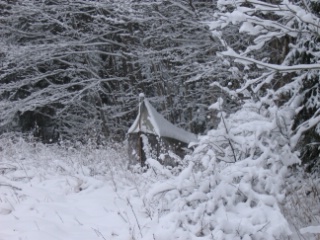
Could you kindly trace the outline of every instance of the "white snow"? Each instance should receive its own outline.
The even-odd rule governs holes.
[[[259,34],[260,33],[261,33],[262,28],[258,26],[253,26],[252,23],[248,22],[244,22],[241,26],[239,30],[239,33],[247,33],[251,35],[255,35],[254,36]]]
[[[145,94],[144,93],[140,93],[139,96],[139,98],[144,98],[145,96]]]
[[[10,202],[9,210],[11,210],[10,214],[0,216],[1,220],[0,235],[6,239],[99,239],[101,235],[107,238],[122,239],[128,239],[130,235],[128,223],[119,215],[125,211],[129,212],[125,201],[116,195],[110,184],[106,184],[103,180],[97,180],[93,178],[87,178],[83,176],[52,176],[43,174],[42,179],[38,176],[33,177],[28,184],[23,185],[19,184],[21,191],[11,189],[7,190],[9,197],[2,197],[2,200]],[[83,181],[83,190],[79,191],[77,178]],[[16,199],[12,196],[16,194]]]
[[[217,101],[209,106],[209,109],[217,110],[221,111],[222,110],[223,100],[220,96]]]
[[[120,239],[125,240],[141,238],[136,216],[140,224],[144,224],[147,218],[141,209],[142,200],[138,198],[138,189],[130,177],[130,172],[125,169],[125,158],[119,148],[103,150],[98,150],[93,147],[89,149],[61,149],[57,147],[48,147],[36,143],[28,144],[21,140],[17,143],[1,140],[0,162],[0,239],[11,240],[23,240],[64,239],[69,240]]]
[[[311,226],[304,228],[300,229],[300,232],[303,234],[307,233],[311,233],[320,234],[320,225],[318,226]]]
[[[131,127],[129,128],[128,133],[134,133],[141,132],[155,134],[161,137],[166,137],[179,140],[185,143],[197,142],[197,136],[180,128],[177,127],[164,118],[162,115],[157,112],[155,108],[151,105],[147,99],[144,99],[139,106],[139,111],[137,117]]]
[[[229,163],[216,160],[222,157],[215,145],[225,138],[224,128],[222,124],[218,129],[210,131],[207,136],[201,137],[200,144],[187,160],[190,163],[179,172],[163,166],[153,159],[148,159],[149,168],[143,172],[138,167],[132,171],[127,170],[126,150],[121,144],[100,148],[93,144],[84,146],[80,144],[76,147],[63,145],[59,146],[54,145],[48,146],[33,142],[28,143],[19,138],[0,138],[0,240],[40,240],[44,239],[79,240],[111,239],[120,240],[146,240],[197,239],[208,240],[213,238],[229,240],[240,239],[283,239],[291,234],[288,223],[279,206],[285,199],[282,187],[287,168],[276,159],[272,163],[271,158],[277,154],[269,151],[254,159],[251,154],[241,161]],[[241,148],[245,151],[258,144],[257,139],[263,137],[266,129],[274,129],[274,122],[256,113],[254,105],[250,105],[226,120],[230,131],[229,135],[237,149]],[[319,226],[300,228],[301,234],[317,234]],[[252,122],[251,127],[246,121]]]

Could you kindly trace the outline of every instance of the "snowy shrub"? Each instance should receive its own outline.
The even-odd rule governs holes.
[[[202,138],[198,146],[190,157],[190,165],[177,176],[153,187],[149,193],[149,197],[158,199],[169,203],[170,213],[160,218],[160,223],[154,234],[155,239],[165,239],[169,236],[179,239],[194,239],[198,237],[207,237],[204,239],[262,239],[286,239],[291,233],[288,222],[281,212],[279,205],[285,198],[284,185],[287,174],[287,167],[300,161],[295,154],[291,152],[289,142],[285,132],[283,123],[279,125],[279,117],[283,111],[273,107],[265,108],[258,104],[247,103],[241,110],[227,118],[223,117],[218,129],[212,130]]]
[[[246,94],[256,101],[266,102],[273,101],[280,107],[293,109],[292,113],[294,122],[290,127],[291,148],[296,147],[301,153],[300,157],[303,163],[308,165],[308,171],[313,172],[319,171],[320,140],[319,125],[320,120],[319,109],[320,92],[319,77],[320,61],[319,14],[319,6],[318,1],[290,0],[268,1],[218,0],[219,11],[215,14],[219,21],[214,21],[210,25],[214,30],[215,36],[217,31],[223,32],[227,29],[237,27],[238,33],[244,33],[251,37],[251,41],[241,41],[241,48],[230,46],[226,37],[221,41],[227,51],[221,52],[223,56],[232,58],[241,65],[245,75],[242,79],[243,83],[234,90],[234,94]]]

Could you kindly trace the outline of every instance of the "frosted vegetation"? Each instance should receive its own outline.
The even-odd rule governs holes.
[[[123,239],[164,240],[171,239],[260,240],[320,240],[320,123],[320,24],[320,3],[315,0],[284,0],[274,1],[252,0],[186,1],[182,0],[108,1],[0,0],[0,113],[0,239]],[[137,95],[143,91],[156,110],[177,126],[198,134],[199,142],[192,144],[193,152],[181,159],[169,152],[180,164],[176,167],[166,167],[149,157],[146,167],[134,166],[128,167],[126,132],[136,117],[138,104]]]
[[[288,167],[293,161],[299,161],[286,150],[287,146],[281,135],[272,112],[265,112],[266,116],[257,113],[258,107],[248,103],[240,112],[231,116],[201,139],[193,154],[186,157],[178,168],[166,168],[154,160],[148,159],[148,169],[142,169],[138,167],[128,170],[126,148],[123,144],[113,144],[102,148],[93,143],[85,145],[71,145],[67,142],[56,145],[45,145],[30,139],[26,141],[21,137],[6,135],[1,138],[0,235],[6,239],[112,239],[185,239],[318,239],[320,201],[318,180],[307,175],[298,174]],[[244,118],[251,121],[250,125]]]

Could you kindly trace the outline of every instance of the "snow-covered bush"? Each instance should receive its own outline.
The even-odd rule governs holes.
[[[219,9],[216,14],[218,20],[209,24],[214,30],[214,36],[220,36],[217,32],[223,32],[229,28],[233,29],[237,25],[237,35],[245,34],[251,37],[251,41],[241,41],[241,47],[235,48],[229,45],[226,37],[219,37],[227,50],[221,54],[226,57],[230,57],[240,64],[245,74],[242,79],[243,83],[237,89],[233,89],[235,94],[250,92],[249,96],[258,101],[267,101],[271,100],[279,106],[294,109],[294,122],[290,127],[291,148],[296,147],[301,153],[300,157],[304,164],[308,164],[310,172],[316,172],[319,168],[320,117],[319,113],[320,91],[319,78],[320,66],[319,62],[320,58],[319,18],[319,1],[291,0],[267,1],[219,0],[217,5]]]
[[[203,239],[256,239],[286,239],[291,233],[288,222],[281,212],[280,205],[285,197],[284,186],[288,166],[300,162],[295,153],[291,152],[289,139],[286,134],[282,111],[274,107],[265,108],[260,104],[246,103],[241,110],[227,117],[223,117],[218,129],[212,130],[202,138],[198,146],[190,157],[190,165],[177,176],[155,186],[149,193],[149,197],[164,201],[169,204],[170,213],[159,219],[160,223],[154,233],[155,239],[168,239],[168,236],[173,236],[179,239],[194,239],[198,237],[207,237]]]

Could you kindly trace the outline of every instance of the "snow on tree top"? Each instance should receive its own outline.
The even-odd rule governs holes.
[[[131,127],[129,128],[128,133],[136,133],[141,132],[154,134],[160,137],[166,137],[178,140],[185,143],[196,142],[198,141],[197,136],[194,134],[177,127],[171,123],[155,110],[155,108],[151,105],[147,99],[144,99],[139,106],[139,112],[137,117]]]

